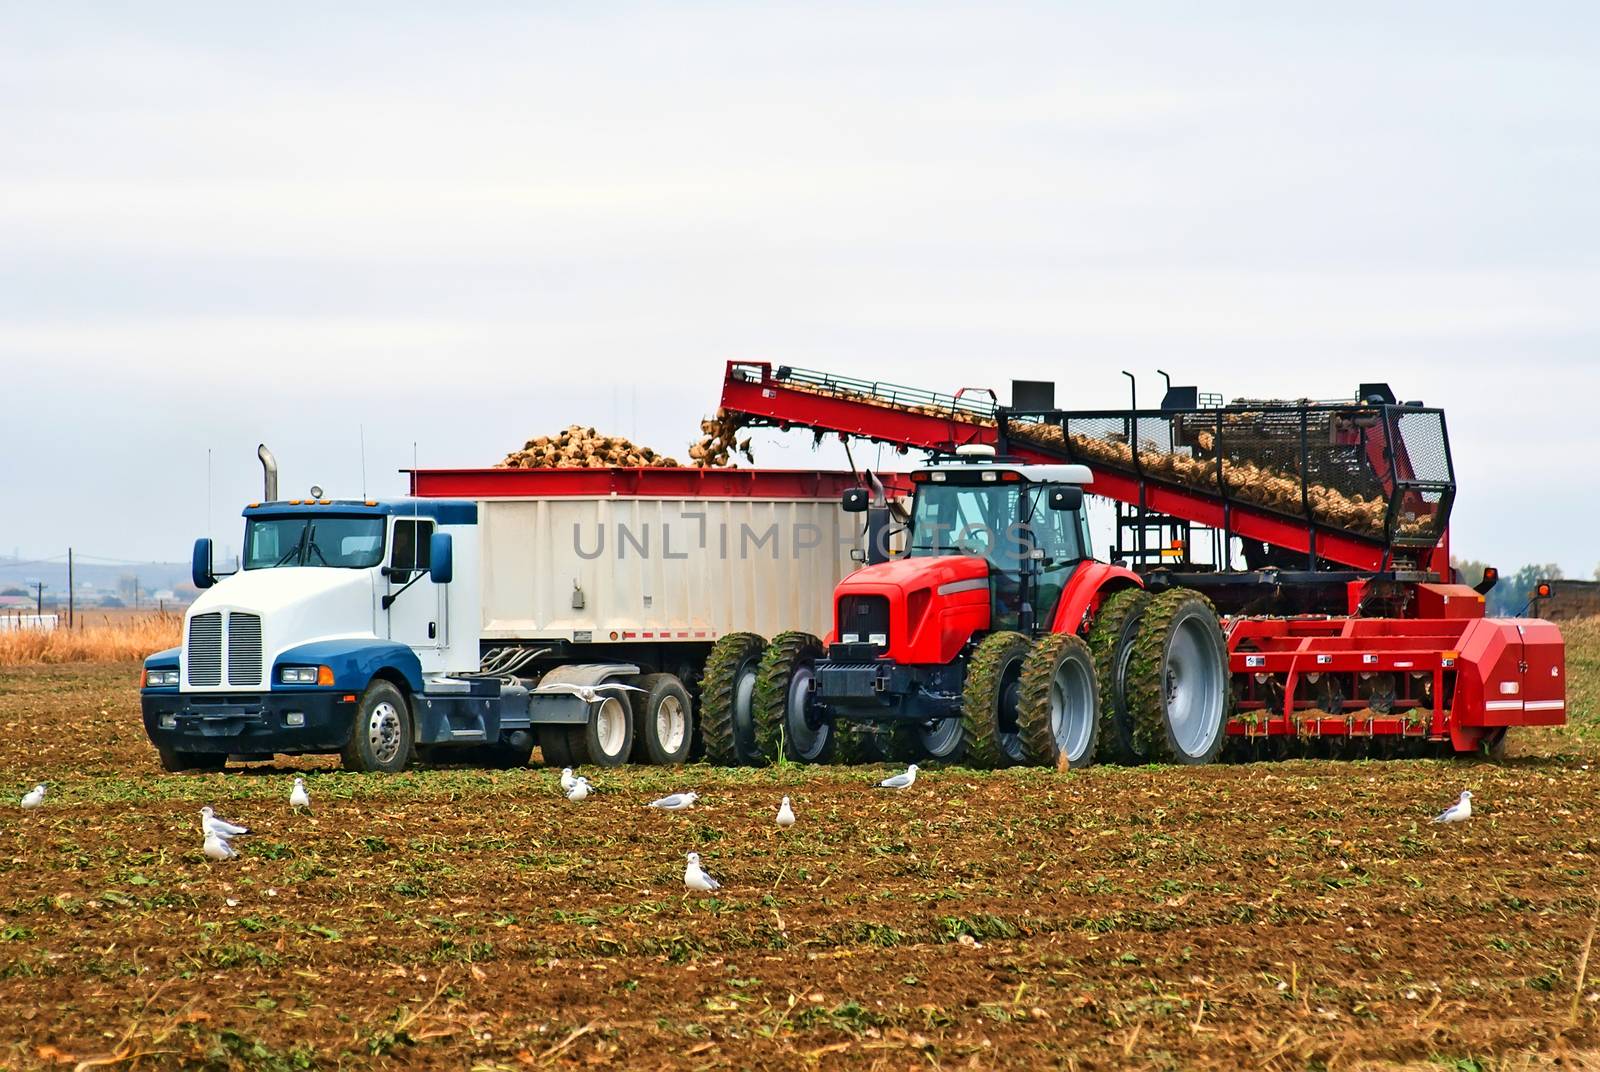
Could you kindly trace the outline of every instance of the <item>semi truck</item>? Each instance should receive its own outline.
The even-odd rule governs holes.
[[[829,471],[672,469],[469,469],[412,471],[409,496],[392,498],[279,497],[276,461],[263,445],[264,496],[243,508],[243,552],[234,571],[219,574],[209,538],[195,541],[192,578],[202,594],[185,613],[181,646],[151,656],[144,662],[141,695],[144,726],[167,771],[220,771],[230,759],[337,753],[348,770],[397,771],[414,762],[466,761],[502,766],[528,763],[535,745],[548,766],[683,763],[697,740],[695,709],[708,657],[721,639],[769,635],[798,621],[822,630],[831,616],[830,588],[868,555],[863,528],[840,504],[857,477]]]

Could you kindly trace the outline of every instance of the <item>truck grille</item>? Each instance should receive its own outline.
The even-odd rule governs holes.
[[[193,686],[215,686],[221,684],[222,632],[221,613],[213,612],[192,617],[189,624],[187,659],[187,675],[189,684]]]
[[[259,615],[237,612],[228,614],[228,683],[233,686],[260,686],[263,667],[261,622]]]

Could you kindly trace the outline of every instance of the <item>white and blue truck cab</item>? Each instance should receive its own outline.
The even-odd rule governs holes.
[[[717,723],[710,753],[742,761],[753,754],[751,641],[798,626],[825,633],[832,616],[830,585],[854,569],[863,541],[839,500],[856,479],[849,473],[776,470],[423,470],[412,473],[412,496],[400,499],[276,498],[276,464],[263,447],[267,495],[244,509],[244,548],[236,571],[216,575],[210,539],[195,541],[192,578],[202,593],[186,613],[181,646],[146,659],[141,697],[144,726],[168,771],[220,771],[231,758],[268,759],[277,755],[339,754],[347,770],[396,772],[415,760],[521,765],[538,745],[547,765],[683,762],[698,739],[695,715],[708,667],[742,675],[729,689],[707,689],[705,717]]]

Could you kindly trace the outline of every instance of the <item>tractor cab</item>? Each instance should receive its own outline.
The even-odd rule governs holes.
[[[1049,629],[1067,579],[1092,554],[1082,510],[1083,484],[1092,479],[1088,468],[1078,465],[1028,465],[996,458],[991,447],[967,446],[953,460],[932,464],[911,474],[914,490],[902,554],[851,575],[839,588],[837,641],[844,644],[871,644],[903,661],[946,662],[952,640],[960,647],[975,631],[1012,630],[1032,633]],[[927,610],[936,610],[935,620],[959,627],[941,631],[936,652],[925,644],[931,637],[917,627],[927,622]],[[846,497],[845,509],[866,510],[865,496]],[[896,644],[890,619],[905,621]]]

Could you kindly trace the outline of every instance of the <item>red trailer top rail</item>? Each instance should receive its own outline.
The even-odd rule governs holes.
[[[617,496],[622,497],[803,499],[809,500],[837,498],[860,483],[855,475],[848,472],[822,470],[632,467],[556,469],[476,468],[408,470],[411,494],[419,497],[477,499]],[[877,474],[890,494],[908,494],[911,486],[904,474]]]
[[[997,406],[986,397],[942,394],[786,369],[779,375],[768,362],[728,362],[721,400],[723,409],[781,429],[799,427],[843,433],[908,448],[948,452],[963,444],[998,444],[1001,432]],[[1385,541],[1320,525],[1208,491],[1152,479],[1081,457],[1071,458],[1094,471],[1091,493],[1298,553],[1314,553],[1323,560],[1359,570],[1376,571],[1395,567]],[[1006,453],[1027,461],[1050,463],[1062,461],[1061,454],[1013,435],[1005,445]],[[1434,569],[1440,561],[1448,563],[1445,541],[1423,556]]]

